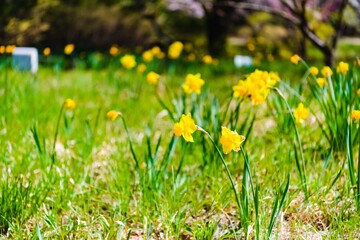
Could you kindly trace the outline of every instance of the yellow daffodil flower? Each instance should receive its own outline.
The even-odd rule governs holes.
[[[321,71],[322,75],[327,78],[328,77],[330,77],[333,73],[332,69],[328,66],[324,66],[322,70]]]
[[[313,66],[312,67],[311,66],[309,70],[310,72],[313,76],[317,76],[319,72],[318,68],[317,68]]]
[[[148,51],[143,52],[142,57],[142,59],[146,62],[150,62],[152,61],[154,56],[151,50],[146,50]]]
[[[110,110],[109,112],[108,110],[106,117],[107,115],[107,118],[113,121],[114,120],[118,117],[120,113],[119,112],[114,110]]]
[[[146,65],[141,63],[141,64],[138,65],[137,70],[138,73],[142,73],[146,71],[147,68]]]
[[[67,110],[71,110],[75,108],[76,107],[76,103],[73,99],[67,98],[64,103],[64,105]]]
[[[109,50],[109,54],[113,56],[114,56],[114,57],[119,55],[120,51],[117,45],[112,45]]]
[[[160,76],[160,75],[152,71],[148,73],[146,77],[146,79],[148,82],[149,83],[153,85],[156,85],[158,83]]]
[[[298,107],[294,110],[293,114],[295,118],[296,122],[298,122],[303,123],[306,118],[308,117],[309,113],[309,109],[304,107],[303,103],[299,103]]]
[[[75,48],[75,45],[73,44],[67,44],[64,49],[64,53],[67,55],[71,55],[73,52]]]
[[[358,123],[360,119],[360,110],[352,110],[352,119],[355,120],[356,123]]]
[[[200,94],[202,85],[204,85],[205,81],[202,79],[201,78],[201,74],[199,73],[197,74],[188,74],[186,77],[185,82],[182,86],[186,94],[190,94],[193,92]]]
[[[321,88],[322,87],[323,87],[327,84],[327,80],[324,78],[317,78],[317,82]]]
[[[360,87],[357,91],[357,94],[360,98]]]
[[[51,49],[48,47],[46,47],[43,51],[43,55],[45,56],[49,56],[51,53]]]
[[[180,57],[178,56],[180,56],[184,46],[183,45],[181,42],[177,41],[173,43],[169,46],[168,53],[168,55],[170,59],[176,59]]]
[[[239,135],[236,131],[232,131],[229,129],[225,127],[222,127],[222,135],[220,139],[220,142],[222,146],[223,150],[224,153],[227,154],[231,152],[232,150],[236,152],[238,152],[240,149],[241,145],[244,141],[245,140],[245,136]]]
[[[298,64],[298,63],[301,59],[299,55],[296,54],[294,55],[290,58],[290,61],[294,64]]]
[[[337,72],[339,73],[346,74],[349,69],[349,64],[342,61],[338,64],[337,68]]]
[[[205,55],[202,59],[202,61],[206,64],[211,64],[213,62],[213,58],[209,55]]]
[[[123,56],[120,60],[121,64],[127,69],[130,69],[136,66],[135,56],[133,55],[129,55],[127,54]]]
[[[188,142],[194,142],[192,135],[196,130],[197,129],[193,119],[192,118],[190,113],[189,113],[186,115],[183,114],[179,122],[174,125],[173,131],[176,136],[183,136],[184,139]]]

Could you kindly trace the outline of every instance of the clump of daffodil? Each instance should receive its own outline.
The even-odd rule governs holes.
[[[258,70],[256,70],[248,76],[245,80],[240,80],[237,85],[233,86],[233,97],[236,98],[245,97],[249,97],[254,105],[262,104],[266,99],[270,92],[270,88],[274,87],[276,83],[280,81],[280,79],[277,73]]]
[[[151,62],[153,59],[154,55],[151,49],[149,50],[144,51],[142,55],[142,59],[146,62]]]
[[[160,76],[160,75],[152,71],[148,73],[146,77],[146,81],[147,80],[149,84],[156,85],[158,83]]]
[[[211,64],[213,62],[213,58],[209,55],[205,55],[204,57],[203,55],[202,61],[206,64]]]
[[[51,49],[48,47],[46,47],[43,51],[43,55],[45,56],[49,56],[51,52]]]
[[[127,69],[130,69],[136,66],[136,62],[135,57],[136,56],[127,54],[123,56],[120,60],[121,64]]]
[[[119,116],[121,115],[121,113],[117,111],[113,110],[111,110],[107,112],[106,117],[111,120],[113,121],[114,120]]]
[[[16,47],[15,45],[7,45],[5,48],[5,52],[9,54],[13,53],[13,52]]]
[[[313,76],[317,76],[319,72],[318,68],[313,66],[312,67],[311,66],[309,70],[310,72]]]
[[[197,93],[195,94],[200,94],[201,92],[201,88],[204,84],[206,82],[202,79],[201,78],[201,74],[199,73],[195,74],[188,74],[186,77],[184,84],[182,85],[183,89],[186,94],[190,94],[193,92]]]
[[[142,63],[138,65],[137,70],[138,73],[142,73],[146,71],[147,68],[145,64]]]
[[[117,45],[112,45],[109,50],[109,54],[112,56],[114,56],[114,57],[119,55],[120,51]]]
[[[346,74],[349,69],[349,64],[342,61],[338,64],[337,68],[337,72],[339,73]]]
[[[241,145],[245,140],[245,136],[239,135],[236,131],[232,131],[229,129],[225,127],[222,127],[222,134],[220,140],[221,146],[222,144],[223,152],[226,154],[230,153],[232,151],[238,152],[240,149]]]
[[[303,103],[299,103],[297,108],[294,110],[293,114],[295,118],[296,122],[298,122],[303,123],[306,118],[308,117],[309,113],[309,109],[305,107],[304,107]]]
[[[194,142],[192,134],[197,130],[197,128],[193,119],[192,118],[190,113],[189,113],[185,115],[183,114],[179,122],[174,125],[173,131],[176,136],[183,136],[184,139],[188,142]]]
[[[64,105],[65,109],[70,110],[74,109],[76,107],[76,103],[73,99],[67,98],[64,103]]]
[[[324,66],[322,70],[321,71],[322,75],[327,78],[328,77],[330,77],[333,73],[332,69],[328,66]]]
[[[73,52],[75,48],[75,45],[73,44],[67,44],[64,48],[64,53],[67,55],[71,55]]]
[[[180,41],[177,41],[173,43],[169,46],[168,53],[168,55],[170,59],[175,59],[179,58],[179,57],[181,54],[184,46],[183,45]]]
[[[353,121],[354,119],[356,123],[358,123],[360,119],[360,110],[352,110],[352,116],[351,114]]]
[[[322,87],[323,87],[327,84],[327,80],[324,78],[317,78],[317,82],[321,88]]]
[[[299,55],[296,54],[294,55],[290,58],[290,61],[294,64],[298,64],[298,63],[301,59]]]

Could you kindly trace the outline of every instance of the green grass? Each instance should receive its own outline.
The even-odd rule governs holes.
[[[223,118],[232,88],[242,76],[250,73],[252,69],[236,69],[221,61],[218,66],[188,65],[181,62],[162,71],[162,67],[154,65],[163,76],[156,91],[169,109],[174,104],[173,114],[177,121],[184,109],[181,98],[181,86],[187,73],[201,73],[206,82],[201,96],[186,97],[185,112],[192,112],[196,123],[208,131],[217,145],[222,121],[245,136],[251,122],[244,123],[248,116],[257,116],[243,146],[249,161],[249,176],[244,178],[245,167],[243,154],[233,152],[224,158],[234,180],[236,190],[248,216],[240,215],[234,193],[221,160],[210,140],[200,131],[194,133],[194,143],[185,143],[184,139],[173,136],[172,130],[174,122],[156,98],[155,87],[148,84],[143,75],[112,66],[107,69],[91,70],[54,71],[50,68],[40,68],[39,74],[20,73],[3,66],[0,71],[0,203],[0,237],[7,239],[61,239],[65,238],[88,239],[218,239],[267,238],[271,232],[271,239],[313,239],[319,236],[326,239],[357,238],[360,220],[355,198],[358,173],[358,142],[348,143],[353,152],[350,161],[343,152],[329,152],[330,144],[313,116],[309,117],[303,125],[297,124],[304,152],[307,192],[305,198],[303,178],[299,178],[294,146],[299,150],[289,112],[281,98],[273,90],[264,105],[254,106],[245,99],[237,111],[235,100],[230,105],[230,112]],[[302,95],[313,111],[320,114],[321,110],[301,75],[306,71],[303,67],[277,62],[259,68],[279,72],[284,82],[278,85],[291,107],[295,108],[299,100],[296,95]],[[73,98],[77,104],[75,110],[66,110],[60,115],[59,130],[55,147],[56,157],[52,160],[51,155],[57,120],[65,98]],[[122,112],[129,134],[120,119],[113,121],[106,119],[106,112],[113,109]],[[349,174],[348,162],[353,162],[353,172]],[[354,68],[354,76],[358,76],[358,69]],[[130,138],[134,153],[129,149]],[[358,126],[353,124],[353,135]],[[292,92],[283,84],[292,86]],[[139,165],[134,160],[135,154]],[[289,186],[286,190],[289,175]]]

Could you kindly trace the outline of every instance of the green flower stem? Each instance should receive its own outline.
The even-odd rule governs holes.
[[[60,122],[61,117],[64,110],[65,105],[65,101],[62,105],[60,110],[59,113],[57,121],[55,133],[53,143],[52,151],[51,156],[52,162],[54,165],[56,153],[55,152],[56,142],[59,130]]]
[[[121,113],[119,111],[119,116],[122,120],[126,133],[128,137],[129,144],[132,155],[136,165],[136,168],[139,169],[139,165],[138,160],[137,158],[133,147],[131,138],[127,127],[125,119]]]
[[[210,135],[208,132],[201,128],[202,127],[197,126],[197,129],[202,132],[206,134],[209,138],[213,144],[224,166],[229,179],[231,183],[232,189],[234,193],[239,210],[240,208],[241,210],[241,203],[237,192],[235,186],[234,181],[231,174],[229,169],[221,152],[214,140]]]
[[[296,122],[291,109],[286,99],[279,89],[277,88],[273,88],[283,100],[285,103],[291,116],[292,121],[295,131],[296,138],[300,149],[301,160],[302,162],[301,166],[302,174],[301,173],[302,178],[301,181],[302,179],[303,188],[305,196],[305,199],[309,199],[308,198],[307,181],[305,169],[305,158],[304,156],[302,144],[296,123]]]

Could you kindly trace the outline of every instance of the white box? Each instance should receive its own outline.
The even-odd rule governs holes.
[[[14,69],[15,69],[23,71],[31,71],[32,73],[36,73],[38,69],[38,52],[36,48],[28,47],[16,47],[13,52],[12,56],[14,56],[12,60]]]

